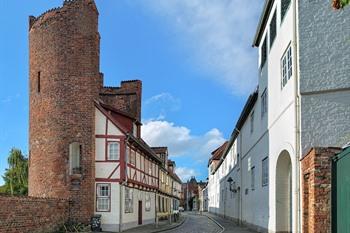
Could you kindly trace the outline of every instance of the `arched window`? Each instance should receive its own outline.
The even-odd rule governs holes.
[[[81,150],[81,146],[79,143],[75,142],[69,145],[69,158],[70,170],[70,174],[79,174],[81,173],[80,160]]]

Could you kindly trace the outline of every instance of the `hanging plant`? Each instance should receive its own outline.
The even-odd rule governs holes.
[[[349,4],[350,4],[350,0],[333,0],[333,8],[338,9],[340,9],[344,7]]]

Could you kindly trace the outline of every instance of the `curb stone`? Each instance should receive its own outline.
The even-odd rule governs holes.
[[[161,229],[150,232],[151,233],[156,233],[169,231],[179,227],[187,220],[187,217],[184,217],[182,221],[178,224],[174,226],[170,227],[166,229]]]
[[[222,230],[219,232],[217,233],[223,233],[225,231],[225,227],[223,226],[217,221],[211,217],[207,215],[203,215],[205,216],[209,219],[211,220],[221,228]]]

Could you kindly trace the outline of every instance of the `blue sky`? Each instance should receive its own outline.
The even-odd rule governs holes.
[[[142,135],[151,146],[169,146],[170,157],[176,161],[179,175],[185,180],[192,175],[204,180],[207,176],[207,162],[211,151],[229,137],[247,96],[254,88],[257,82],[257,49],[252,48],[251,44],[263,2],[256,3],[236,0],[170,0],[166,1],[156,0],[96,0],[100,14],[99,28],[101,36],[101,70],[105,77],[105,85],[118,86],[121,80],[138,79],[143,80],[143,90],[142,117],[144,125]],[[0,20],[2,24],[2,31],[0,39],[0,151],[0,175],[7,166],[7,156],[12,147],[20,148],[24,153],[28,152],[28,15],[38,16],[46,10],[61,5],[63,0],[38,1],[0,0]]]

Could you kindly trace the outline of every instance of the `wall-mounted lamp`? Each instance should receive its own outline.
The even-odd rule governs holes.
[[[233,182],[233,180],[230,176],[227,181],[230,185],[229,188],[230,191],[236,193],[237,193],[237,191],[236,182]]]

